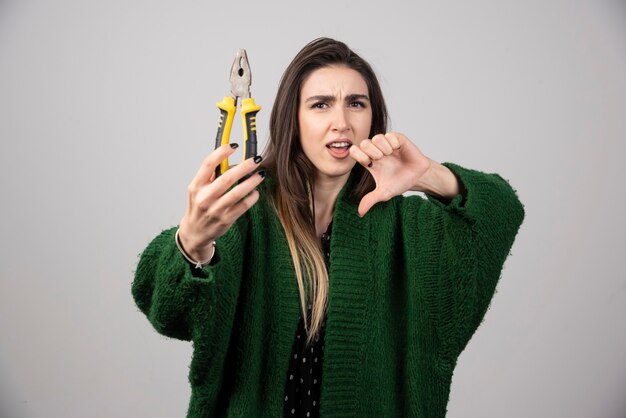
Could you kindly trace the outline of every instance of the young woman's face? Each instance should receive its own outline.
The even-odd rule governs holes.
[[[347,175],[353,167],[356,161],[349,157],[349,146],[358,144],[368,137],[372,122],[372,114],[367,85],[363,77],[356,71],[344,66],[327,66],[314,71],[304,81],[301,90],[298,115],[301,145],[305,154],[317,169],[319,177],[339,177]]]

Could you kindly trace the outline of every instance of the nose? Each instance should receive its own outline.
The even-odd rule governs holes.
[[[349,130],[350,128],[349,118],[348,111],[345,107],[341,106],[337,106],[333,114],[333,120],[332,127],[333,131],[340,132],[344,132]]]

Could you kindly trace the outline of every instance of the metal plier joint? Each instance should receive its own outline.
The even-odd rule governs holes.
[[[256,116],[261,107],[256,104],[250,93],[251,79],[251,73],[246,52],[244,49],[239,49],[237,53],[231,69],[230,78],[230,95],[225,96],[221,102],[217,103],[220,113],[220,118],[216,140],[215,148],[228,143],[230,136],[233,121],[237,106],[238,99],[241,98],[241,111],[244,140],[244,147],[243,151],[245,160],[257,155],[257,147]],[[228,159],[225,159],[216,170],[217,177],[229,169]]]

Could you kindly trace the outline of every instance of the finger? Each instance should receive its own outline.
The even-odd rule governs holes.
[[[250,158],[230,169],[219,177],[211,184],[214,192],[221,196],[229,190],[233,185],[246,176],[250,174],[259,167],[259,165],[262,160],[262,156],[255,156],[257,157]]]
[[[207,211],[204,215],[211,219],[213,225],[213,229],[218,232],[213,236],[218,237],[222,235],[231,227],[233,223],[255,204],[258,200],[260,195],[258,191],[253,189],[250,193],[233,206],[220,212],[211,207],[211,211]],[[204,230],[209,230],[205,228]]]
[[[376,197],[375,193],[373,192],[369,192],[371,193],[366,194],[361,200],[359,204],[358,209],[359,216],[363,217],[371,208],[371,207],[379,201]]]
[[[220,213],[222,211],[227,211],[236,205],[247,196],[254,191],[257,186],[264,180],[264,175],[260,172],[252,175],[244,181],[234,187],[226,193],[217,201],[214,204],[210,209],[216,213]]]
[[[390,132],[390,133],[385,134],[385,137],[393,149],[396,150],[401,148],[401,138],[399,138],[403,135],[394,132]]]
[[[390,200],[394,195],[387,190],[380,187],[376,187],[373,191],[365,195],[361,200],[358,210],[360,216],[364,216],[370,209],[371,207],[380,202],[384,202]]]
[[[354,145],[352,145],[349,150],[350,157],[357,161],[360,164],[364,167],[368,168],[372,166],[372,162],[368,155],[363,152],[358,146]]]
[[[258,190],[254,190],[251,192],[234,206],[233,206],[229,212],[229,215],[233,218],[233,223],[253,206],[258,200],[260,196]]]
[[[372,138],[372,143],[386,156],[391,155],[393,151],[392,145],[391,145],[389,141],[385,135],[377,135]]]
[[[384,156],[383,152],[374,145],[371,140],[367,139],[360,142],[359,146],[364,153],[373,161],[379,160]]]
[[[242,163],[230,169],[215,180],[196,189],[193,200],[200,210],[205,211],[214,206],[215,202],[221,198],[232,186],[242,178],[258,168],[258,164],[262,161],[262,157],[258,156],[253,158],[248,159]]]
[[[200,168],[191,182],[189,186],[190,191],[196,190],[205,184],[210,182],[213,178],[215,174],[215,170],[217,166],[235,152],[238,146],[235,142],[231,144],[223,144],[208,155],[204,160]]]

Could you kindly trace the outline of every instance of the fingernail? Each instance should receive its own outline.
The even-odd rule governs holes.
[[[253,159],[253,161],[257,164],[261,162],[263,158],[261,157],[263,156],[255,156]]]
[[[230,146],[233,150],[234,149],[238,148],[239,144],[235,143],[231,143]]]
[[[371,160],[370,163],[369,162],[368,166],[370,169],[373,165],[373,163]]]
[[[265,178],[266,172],[265,174],[265,170],[261,170],[256,173],[263,178]]]

